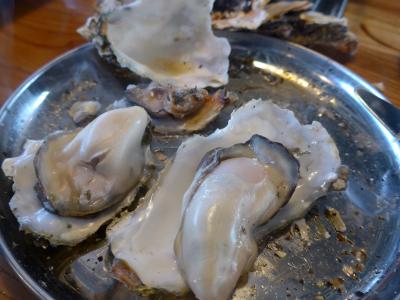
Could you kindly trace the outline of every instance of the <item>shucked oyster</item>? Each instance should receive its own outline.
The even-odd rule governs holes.
[[[119,202],[123,196],[139,182],[144,166],[144,150],[142,146],[142,139],[148,120],[147,114],[142,108],[135,107],[127,109],[116,110],[100,116],[82,130],[64,133],[55,133],[45,139],[35,158],[35,169],[42,202],[48,210],[64,216],[82,216],[99,212]]]
[[[302,217],[318,197],[324,194],[332,181],[336,179],[340,160],[336,146],[326,130],[317,122],[307,125],[301,125],[292,112],[278,107],[270,102],[259,100],[252,100],[234,112],[227,126],[206,137],[197,135],[186,140],[178,149],[174,160],[161,176],[158,184],[140,208],[133,213],[125,215],[120,221],[108,228],[107,236],[114,259],[113,274],[133,288],[143,285],[153,288],[166,290],[173,293],[182,293],[188,289],[185,273],[181,273],[178,267],[174,246],[184,215],[185,207],[184,196],[195,180],[196,171],[203,157],[210,151],[217,148],[228,148],[233,145],[246,142],[254,135],[259,135],[282,145],[294,154],[300,165],[300,177],[295,190],[288,203],[277,212],[263,227],[263,231],[256,230],[255,234],[266,234],[294,219]],[[214,240],[212,231],[207,231],[203,234],[210,234],[209,241]],[[185,262],[191,258],[179,258]],[[223,186],[220,191],[230,188]],[[229,221],[228,217],[220,222]],[[197,249],[203,253],[203,249]]]
[[[229,148],[214,150],[207,154],[200,165],[192,184],[186,192],[184,198],[184,215],[180,230],[175,243],[175,254],[182,275],[189,286],[198,299],[227,299],[232,292],[240,276],[251,267],[257,255],[257,245],[253,236],[253,229],[268,221],[277,211],[288,202],[296,187],[299,173],[299,165],[296,159],[280,144],[271,142],[265,138],[255,135],[245,144],[237,144]]]
[[[46,238],[54,245],[75,245],[96,231],[102,224],[110,219],[123,208],[130,204],[134,198],[134,193],[127,195],[139,182],[143,173],[144,163],[144,150],[142,144],[142,140],[149,118],[145,110],[139,107],[111,111],[100,116],[83,129],[71,132],[61,132],[51,135],[43,141],[28,141],[25,146],[25,150],[20,156],[7,159],[3,162],[2,168],[5,174],[13,178],[15,194],[10,202],[10,207],[17,219],[22,230],[28,231]]]
[[[211,29],[211,20],[210,13],[214,0],[154,0],[150,1],[138,0],[125,4],[118,1],[103,1],[100,6],[100,14],[89,19],[84,27],[79,30],[82,35],[96,44],[100,54],[105,55],[114,55],[119,64],[142,76],[150,78],[160,84],[191,88],[197,87],[202,88],[208,86],[216,87],[226,84],[228,80],[227,74],[229,63],[228,58],[230,51],[230,45],[226,39],[215,37]]]
[[[145,87],[132,85],[128,86],[126,96],[128,100],[144,107],[150,114],[154,116],[152,123],[155,127],[155,131],[160,132],[177,133],[198,131],[202,129],[217,117],[229,100],[225,95],[224,90],[219,90],[211,94],[205,89],[194,88],[192,89],[182,89],[170,86],[164,87],[153,82]]]

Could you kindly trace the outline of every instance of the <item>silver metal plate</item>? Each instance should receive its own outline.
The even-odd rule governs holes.
[[[353,90],[359,86],[383,97],[366,82],[335,62],[304,48],[281,41],[252,34],[226,33],[233,46],[230,84],[226,88],[237,92],[242,102],[255,98],[270,99],[281,106],[290,108],[304,124],[318,120],[325,126],[336,142],[343,163],[350,168],[350,176],[347,189],[341,192],[332,191],[318,201],[306,219],[311,228],[311,242],[306,244],[287,239],[287,230],[277,235],[277,242],[287,255],[279,258],[267,248],[261,248],[264,264],[259,269],[255,268],[241,285],[235,298],[278,299],[312,299],[317,295],[323,295],[327,299],[395,299],[400,290],[400,147],[398,141],[356,94]],[[19,154],[26,139],[40,139],[55,130],[76,127],[66,112],[75,100],[97,99],[105,106],[122,97],[127,84],[137,82],[138,78],[110,65],[101,59],[91,45],[85,45],[66,54],[52,62],[28,79],[11,97],[0,112],[1,159]],[[52,248],[19,231],[17,222],[9,210],[8,203],[12,195],[12,182],[1,174],[0,243],[7,259],[23,281],[41,298],[77,299],[82,298],[108,299],[112,296],[119,299],[142,299],[111,279],[103,270],[104,230],[75,248],[62,247]],[[338,235],[324,216],[326,206],[337,208],[347,226],[346,237]],[[160,137],[157,143],[171,156],[182,138],[171,137],[167,139]],[[228,107],[220,117],[202,133],[207,134],[216,128],[224,126],[233,107]],[[330,238],[320,238],[316,233],[318,217],[330,234]],[[362,249],[366,254],[361,258],[353,254]],[[349,266],[355,271],[356,276],[347,276]],[[160,299],[166,295],[155,295],[150,298]]]

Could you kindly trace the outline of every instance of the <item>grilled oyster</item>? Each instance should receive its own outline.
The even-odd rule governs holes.
[[[25,146],[25,150],[20,156],[7,159],[3,162],[2,168],[5,174],[13,178],[15,194],[10,202],[10,206],[22,229],[48,239],[52,245],[75,245],[92,234],[104,223],[133,201],[135,193],[135,187],[143,177],[144,159],[144,148],[142,141],[145,130],[149,120],[147,113],[141,107],[133,107],[111,111],[100,116],[84,128],[70,132],[58,132],[51,135],[43,141],[28,141]]]
[[[197,169],[206,153],[217,148],[228,148],[233,145],[246,142],[254,135],[259,135],[279,143],[292,152],[300,164],[300,177],[295,190],[289,201],[263,226],[255,228],[254,237],[258,238],[304,215],[318,197],[324,194],[331,182],[336,179],[340,160],[336,146],[326,130],[317,122],[302,126],[291,111],[282,109],[268,101],[252,100],[234,112],[227,126],[206,137],[198,135],[191,137],[181,144],[172,163],[163,172],[158,183],[147,197],[140,208],[133,213],[127,214],[107,229],[107,236],[114,259],[111,269],[115,277],[123,281],[132,289],[146,287],[165,290],[174,293],[182,293],[188,290],[187,282],[178,267],[174,246],[184,215],[185,207],[184,196],[194,182]],[[228,187],[221,187],[222,191]]]
[[[240,276],[251,267],[257,255],[257,245],[253,235],[253,229],[268,221],[277,211],[288,202],[297,185],[299,170],[299,163],[282,144],[274,143],[263,137],[255,135],[246,144],[237,144],[229,148],[217,149],[206,154],[202,161],[191,185],[184,195],[184,214],[180,231],[175,242],[175,254],[182,275],[189,286],[198,299],[227,299],[233,291]]]
[[[35,169],[38,180],[38,190],[44,206],[48,210],[63,216],[83,216],[99,212],[119,202],[123,196],[139,182],[144,166],[144,150],[142,146],[143,135],[148,122],[147,113],[138,106],[126,109],[115,110],[102,115],[83,129],[71,132],[56,132],[45,139],[34,160]]]

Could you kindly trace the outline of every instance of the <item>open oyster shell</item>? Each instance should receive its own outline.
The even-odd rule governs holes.
[[[231,28],[238,29],[243,29],[256,30],[263,24],[275,19],[278,19],[290,12],[304,11],[312,7],[311,3],[307,1],[282,1],[269,4],[269,1],[263,0],[255,0],[251,1],[240,1],[243,3],[233,7],[228,3],[226,3],[226,7],[224,10],[224,2],[228,2],[230,1],[219,1],[219,11],[213,12],[213,26],[218,29],[227,29]]]
[[[143,0],[131,1],[102,1],[99,7],[99,14],[88,19],[85,26],[80,29],[79,33],[95,44],[101,55],[115,58],[119,65],[127,68],[141,76],[149,78],[160,84],[191,88],[197,87],[201,88],[209,86],[216,87],[226,84],[228,80],[228,72],[230,48],[228,41],[223,38],[218,38],[212,33],[210,13],[214,0],[172,0],[168,1],[160,0],[147,1]]]
[[[54,246],[62,245],[73,246],[81,242],[94,233],[105,223],[111,219],[124,208],[131,204],[135,197],[136,189],[130,193],[119,203],[99,213],[81,218],[73,217],[63,217],[44,209],[42,203],[38,198],[35,189],[37,180],[33,164],[33,160],[43,141],[28,140],[24,146],[24,152],[19,156],[6,159],[2,165],[2,169],[5,174],[13,179],[14,183],[13,188],[14,194],[9,204],[11,210],[20,225],[20,230],[27,232],[46,239]]]
[[[252,100],[233,112],[227,126],[207,136],[194,135],[181,144],[172,163],[163,171],[158,182],[139,208],[135,212],[127,214],[107,229],[107,237],[110,243],[111,252],[114,258],[112,271],[115,277],[122,280],[129,278],[134,280],[123,281],[132,289],[140,289],[144,287],[163,290],[177,294],[183,293],[188,290],[188,286],[178,267],[174,247],[176,238],[181,225],[185,207],[184,196],[195,179],[196,171],[206,153],[217,148],[228,148],[235,144],[247,142],[255,133],[283,145],[296,157],[300,164],[300,176],[298,184],[290,200],[263,226],[255,228],[254,237],[259,238],[297,218],[301,218],[316,200],[325,193],[331,182],[337,178],[337,170],[340,165],[339,153],[334,142],[322,125],[317,122],[303,126],[290,110],[282,109],[268,101]],[[123,273],[119,272],[119,266],[123,266]],[[118,274],[124,274],[124,278],[120,278]]]
[[[253,236],[253,229],[268,221],[277,211],[288,202],[296,187],[299,174],[299,163],[283,145],[274,143],[259,135],[255,135],[246,144],[237,144],[229,148],[217,149],[206,154],[201,163],[191,186],[185,194],[184,199],[184,217],[175,244],[175,252],[179,268],[184,279],[198,299],[228,299],[235,287],[240,276],[251,267],[257,255],[257,245]]]
[[[149,120],[146,112],[139,106],[125,109],[112,111],[102,115],[88,125],[84,129],[66,133],[60,132],[51,135],[45,139],[37,154],[34,162],[36,174],[38,179],[38,190],[44,206],[48,210],[64,216],[83,216],[101,211],[119,202],[123,196],[139,182],[144,169],[144,149],[142,145],[143,136]]]
[[[198,131],[203,129],[216,118],[224,107],[231,100],[226,95],[224,90],[218,90],[210,94],[206,89],[192,88],[194,89],[182,89],[170,86],[165,87],[152,83],[147,86],[136,86],[132,85],[128,86],[126,94],[126,99],[131,102],[143,106],[153,116],[152,123],[155,132],[172,134],[177,133],[179,134]]]
[[[27,141],[21,156],[5,159],[1,167],[6,175],[12,177],[14,183],[13,188],[15,193],[9,204],[22,229],[48,239],[52,245],[75,245],[95,232],[104,223],[108,221],[134,200],[138,185],[147,178],[147,169],[144,170],[145,158],[143,138],[149,119],[145,109],[138,107],[110,111],[100,116],[84,128],[69,132],[58,132],[51,135],[43,141]]]
[[[127,87],[128,99],[144,107],[148,112],[157,117],[163,117],[170,115],[177,119],[182,119],[197,112],[202,106],[208,96],[208,91],[204,89],[179,89],[171,87],[162,87],[155,83],[152,83],[145,87],[131,85]]]

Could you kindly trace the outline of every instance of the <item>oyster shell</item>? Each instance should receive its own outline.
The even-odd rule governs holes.
[[[127,269],[139,279],[132,288],[138,288],[138,283],[153,288],[166,290],[173,293],[181,293],[187,291],[188,287],[178,267],[174,250],[175,240],[182,222],[184,208],[183,196],[193,182],[197,168],[206,153],[219,147],[226,148],[239,143],[244,143],[256,134],[282,144],[293,153],[300,164],[300,179],[295,191],[287,204],[259,230],[255,230],[255,237],[266,234],[305,214],[317,198],[324,194],[332,181],[337,178],[337,170],[340,165],[339,153],[334,142],[322,125],[317,122],[307,125],[301,125],[290,110],[282,109],[268,101],[252,100],[234,112],[227,126],[206,137],[198,135],[192,137],[183,142],[177,151],[174,161],[163,172],[157,185],[140,208],[134,212],[126,215],[107,230],[107,237],[110,243],[110,248],[115,260],[115,266],[122,260],[125,274]]]
[[[4,160],[2,167],[5,174],[13,179],[15,193],[10,202],[10,208],[20,224],[21,229],[48,239],[52,245],[75,245],[95,232],[103,224],[132,202],[136,191],[135,187],[142,178],[145,158],[142,140],[149,118],[143,108],[136,107],[111,111],[100,116],[83,129],[70,132],[59,132],[51,135],[43,141],[27,141],[23,153],[19,156]]]
[[[303,45],[309,47],[332,52],[331,50],[349,55],[354,55],[357,49],[358,43],[357,36],[348,30],[346,18],[339,18],[328,16],[314,12],[304,12],[299,14],[290,16],[285,16],[284,18],[266,23],[259,28],[257,32],[264,34],[292,41]]]
[[[155,83],[151,83],[146,87],[131,85],[127,87],[128,99],[144,107],[151,114],[158,117],[163,117],[170,114],[173,118],[182,119],[197,112],[202,106],[208,94],[207,90],[194,88],[195,89],[179,89],[171,87],[163,87]]]
[[[214,27],[218,29],[226,29],[230,28],[256,30],[263,24],[267,22],[281,17],[289,12],[303,11],[312,7],[312,3],[308,1],[282,1],[269,4],[269,0],[255,0],[251,1],[243,1],[242,7],[238,7],[233,11],[229,11],[228,7],[226,11],[221,10],[213,13],[213,18],[212,22]],[[220,6],[223,7],[221,2]]]
[[[261,136],[255,135],[246,144],[237,144],[229,148],[217,149],[206,154],[201,163],[191,186],[185,194],[184,199],[184,214],[182,224],[175,243],[175,254],[182,275],[189,286],[198,299],[227,299],[233,291],[240,276],[251,267],[257,255],[257,245],[252,234],[254,228],[266,222],[288,201],[296,188],[299,172],[299,163],[281,144],[274,143]]]
[[[225,96],[224,90],[219,90],[211,94],[207,90],[198,88],[188,89],[181,89],[173,87],[163,87],[155,83],[151,83],[146,87],[136,86],[132,85],[128,86],[126,96],[127,100],[144,107],[153,116],[152,123],[155,127],[155,132],[166,133],[181,133],[198,131],[204,128],[217,117],[226,104],[229,102],[229,98]]]
[[[233,11],[228,3],[225,10],[223,3],[228,1],[220,0],[219,7],[213,14],[213,27],[221,29],[246,30],[254,30],[261,34],[275,37],[291,41],[313,48],[331,53],[338,52],[352,55],[356,52],[358,44],[357,38],[353,33],[349,31],[346,18],[339,18],[309,11],[313,5],[308,1],[282,1],[271,3],[269,1],[257,0],[251,1],[250,7],[247,0],[241,1],[243,5],[237,5]],[[248,10],[243,10],[244,3]]]
[[[82,218],[70,217],[63,217],[50,212],[43,208],[41,201],[37,198],[35,188],[37,180],[33,164],[33,160],[43,141],[28,140],[25,144],[23,153],[19,156],[3,160],[2,169],[6,176],[12,177],[14,183],[13,187],[14,195],[10,201],[9,205],[20,226],[20,230],[37,235],[46,239],[54,246],[62,245],[73,246],[79,243],[97,231],[104,223],[108,221],[124,208],[128,206],[134,199],[135,190],[118,204],[105,210],[100,213]]]
[[[151,1],[137,0],[127,4],[123,1],[103,1],[100,6],[100,14],[88,19],[86,25],[78,31],[96,45],[101,55],[114,56],[120,65],[127,68],[141,76],[149,78],[160,84],[191,88],[197,87],[201,88],[209,86],[216,87],[226,84],[228,80],[228,73],[230,46],[226,39],[215,37],[211,29],[211,20],[210,13],[214,0],[155,0]]]

